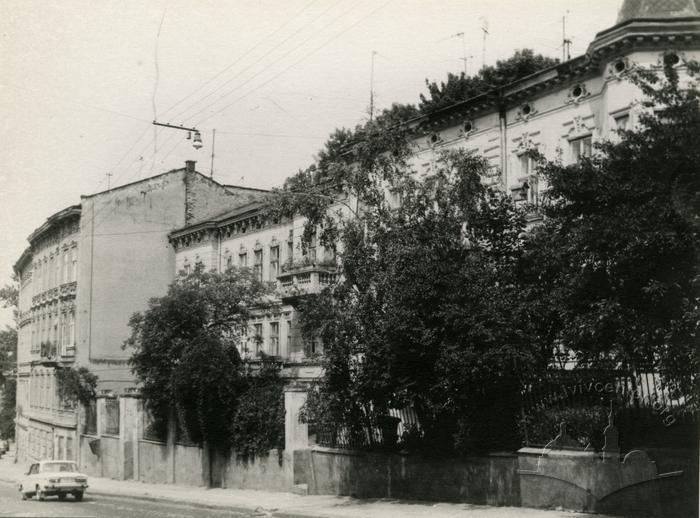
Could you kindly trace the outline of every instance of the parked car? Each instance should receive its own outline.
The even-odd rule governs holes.
[[[27,473],[21,480],[19,487],[23,501],[34,496],[43,501],[46,496],[58,495],[59,500],[64,500],[68,494],[72,494],[76,501],[81,501],[85,491],[88,487],[88,479],[87,475],[80,473],[75,462],[69,461],[44,460],[31,465]]]

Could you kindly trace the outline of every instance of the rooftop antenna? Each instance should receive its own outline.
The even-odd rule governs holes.
[[[481,29],[483,31],[482,48],[482,68],[486,67],[485,66],[486,54],[486,39],[489,34],[488,27],[488,21],[485,17],[481,17],[482,24]]]
[[[373,50],[371,56],[371,66],[370,89],[370,121],[374,120],[373,119],[374,107],[374,92],[373,88],[374,78],[374,73],[375,57],[377,54],[377,52]]]
[[[467,69],[468,59],[475,57],[471,55],[467,55],[465,32],[460,32],[453,35],[452,37],[461,37],[462,41],[463,56],[461,59],[464,64],[464,72],[465,78],[467,75]]]
[[[569,12],[568,9],[562,18],[562,60],[567,61],[571,59],[570,52],[570,47],[572,43],[571,39],[567,38],[566,31],[566,17]]]
[[[215,148],[215,135],[216,131],[217,130],[213,129],[212,134],[212,144],[211,161],[211,165],[210,176],[213,180],[214,172],[214,168]]]

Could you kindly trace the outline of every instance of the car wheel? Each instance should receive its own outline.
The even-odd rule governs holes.
[[[64,501],[66,499],[67,495],[64,493],[59,493],[58,496],[59,501]]]
[[[44,492],[37,486],[36,491],[36,496],[39,501],[44,501],[46,496]]]
[[[74,495],[75,501],[79,501],[78,502],[83,500],[83,492],[81,491],[77,492],[75,492]]]

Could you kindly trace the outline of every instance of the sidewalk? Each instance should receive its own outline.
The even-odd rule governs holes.
[[[250,490],[226,489],[208,489],[200,487],[150,484],[133,481],[121,481],[90,476],[87,494],[94,497],[128,498],[181,504],[207,508],[226,509],[234,512],[249,513],[253,516],[272,516],[282,518],[378,518],[394,517],[413,518],[443,517],[448,518],[573,518],[593,515],[572,512],[510,507],[494,507],[481,505],[425,502],[385,499],[358,499],[346,497],[319,495],[300,496],[296,494]],[[14,451],[9,451],[0,460],[0,482],[17,483],[27,467],[14,462]],[[601,514],[596,517],[604,518]]]

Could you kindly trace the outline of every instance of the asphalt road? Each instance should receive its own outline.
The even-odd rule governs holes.
[[[255,516],[254,514],[212,509],[205,509],[173,504],[121,498],[111,498],[91,495],[88,489],[82,502],[74,502],[70,495],[64,502],[59,502],[57,497],[49,497],[44,501],[30,500],[22,501],[16,486],[0,481],[0,518],[11,517],[54,517],[67,518],[72,517],[119,518],[135,517],[144,518],[197,518],[216,517],[239,518]]]

